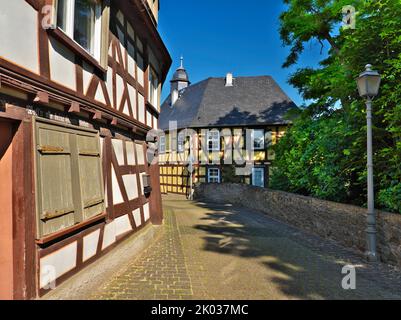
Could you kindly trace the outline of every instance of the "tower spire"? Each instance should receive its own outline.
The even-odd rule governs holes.
[[[184,67],[184,63],[183,65],[184,59],[183,55],[181,55],[180,60],[180,68],[183,69]]]

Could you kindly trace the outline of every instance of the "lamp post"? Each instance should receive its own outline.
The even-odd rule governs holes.
[[[372,66],[368,64],[365,71],[357,78],[357,83],[360,96],[366,99],[367,115],[367,158],[368,180],[368,204],[367,227],[367,257],[370,262],[375,262],[378,260],[376,248],[376,219],[374,199],[374,188],[373,165],[373,148],[372,125],[372,101],[378,94],[381,81],[380,73],[372,70]]]

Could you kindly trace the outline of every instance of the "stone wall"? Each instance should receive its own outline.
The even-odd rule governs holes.
[[[278,191],[237,184],[202,184],[195,187],[195,198],[220,203],[227,203],[236,204],[263,212],[271,217],[282,221],[306,231],[337,242],[345,246],[364,252],[366,247],[366,208],[332,202]],[[381,260],[386,263],[401,266],[401,215],[378,211],[378,250]]]

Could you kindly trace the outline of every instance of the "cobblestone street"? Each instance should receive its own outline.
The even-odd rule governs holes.
[[[366,265],[360,256],[335,244],[307,234],[252,210],[236,207],[187,201],[184,197],[169,195],[164,198],[165,225],[157,240],[132,262],[124,266],[93,295],[90,299],[278,299],[401,299],[401,273],[385,265]],[[343,267],[349,264],[356,266],[356,290],[343,290],[341,286]]]

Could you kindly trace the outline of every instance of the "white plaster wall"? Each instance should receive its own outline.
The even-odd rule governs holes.
[[[95,100],[96,100],[104,104],[107,104],[103,92],[101,85],[99,83],[97,90],[96,89]]]
[[[123,113],[129,116],[131,116],[129,109],[128,101],[126,99],[124,103]]]
[[[123,203],[124,201],[120,188],[118,182],[114,168],[113,166],[112,169],[112,186],[113,200],[113,204],[115,205]]]
[[[123,146],[124,141],[117,139],[112,139],[112,143],[113,147],[117,160],[118,164],[121,166],[125,165],[124,155]]]
[[[106,85],[108,94],[112,104],[115,109],[117,107],[114,105],[113,96],[113,69],[109,67],[107,73]]]
[[[138,119],[140,122],[145,124],[145,101],[144,97],[140,94],[138,92],[138,102],[139,110]]]
[[[158,128],[158,120],[154,115],[153,117],[153,128],[157,130]]]
[[[25,1],[18,0],[0,0],[0,57],[1,57],[35,73],[39,73],[38,44],[37,12]]]
[[[135,154],[135,147],[134,142],[126,142],[127,159],[128,163],[126,164],[131,165],[136,165]]]
[[[137,155],[138,165],[145,165],[145,160],[144,149],[143,145],[140,144],[136,144],[136,149]]]
[[[47,256],[40,259],[40,288],[43,288],[51,283],[64,274],[76,267],[77,251],[77,243],[76,241]]]
[[[141,216],[140,209],[136,209],[132,214],[133,214],[134,220],[137,227],[141,226],[142,222],[141,220]]]
[[[95,256],[97,252],[98,242],[99,242],[100,230],[96,230],[83,238],[83,260],[84,262]]]
[[[150,218],[150,210],[149,203],[148,203],[144,205],[144,215],[145,221],[148,221]]]
[[[115,220],[105,226],[103,240],[102,246],[102,250],[106,249],[108,247],[116,242],[116,229]]]
[[[129,200],[133,200],[138,198],[139,196],[138,191],[137,178],[135,174],[130,174],[132,175],[124,175],[123,178],[124,184]]]
[[[146,111],[146,124],[150,127],[152,127],[152,114],[148,111]]]
[[[116,108],[119,108],[120,104],[121,104],[122,96],[124,92],[124,82],[122,77],[117,74],[116,77],[116,89],[117,103]]]
[[[128,84],[129,95],[132,109],[133,113],[133,116],[136,120],[137,118],[137,92],[136,90],[132,85]]]
[[[86,93],[88,89],[90,82],[93,76],[94,70],[94,68],[86,63],[87,62],[83,62],[83,84],[84,92]]]
[[[132,227],[128,215],[125,215],[115,219],[115,223],[116,235],[117,236],[124,234],[130,231],[132,231]]]
[[[56,82],[73,90],[76,90],[76,74],[75,57],[72,51],[71,51],[61,44],[54,38],[50,37],[49,40],[50,69],[51,69],[51,79]]]

